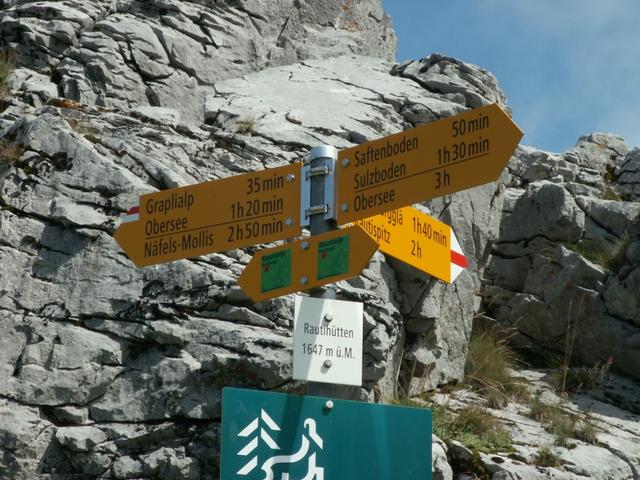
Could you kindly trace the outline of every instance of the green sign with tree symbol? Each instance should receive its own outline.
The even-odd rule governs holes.
[[[431,480],[431,441],[432,434],[431,411],[427,409],[396,406],[232,388],[225,388],[223,392],[222,427],[221,480],[352,480],[356,479],[379,480]]]

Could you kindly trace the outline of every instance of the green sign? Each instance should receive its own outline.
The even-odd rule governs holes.
[[[261,263],[261,292],[265,292],[291,285],[292,281],[291,254],[291,249],[287,249],[263,257]]]
[[[426,409],[384,405],[232,388],[225,388],[223,392],[222,415],[222,427],[221,480],[307,479],[320,480],[352,480],[356,479],[379,480],[431,480],[431,411]]]
[[[350,235],[345,235],[326,241],[320,242],[318,248],[318,269],[317,278],[321,279],[337,275],[346,274],[349,270],[349,245]]]

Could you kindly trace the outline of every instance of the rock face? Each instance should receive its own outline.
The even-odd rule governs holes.
[[[506,430],[512,439],[510,448],[489,453],[473,451],[456,441],[451,442],[447,452],[447,459],[460,470],[466,471],[452,477],[447,468],[448,464],[440,463],[442,446],[434,447],[434,478],[480,478],[477,474],[493,480],[529,479],[534,480],[570,480],[597,479],[636,480],[640,474],[640,416],[626,410],[637,397],[637,384],[613,375],[599,394],[592,392],[572,394],[565,398],[558,397],[548,383],[548,370],[525,370],[517,372],[520,377],[526,379],[532,394],[545,406],[535,408],[552,408],[558,418],[569,424],[574,421],[574,433],[559,441],[557,422],[554,430],[545,417],[539,418],[534,414],[531,406],[517,402],[511,402],[499,409],[488,407],[485,399],[472,392],[460,390],[451,394],[438,394],[434,396],[435,402],[453,411],[478,408]],[[603,400],[603,396],[614,392],[619,400],[618,406]],[[581,431],[589,434],[577,434]]]
[[[519,335],[513,339],[518,343],[549,357],[566,354],[570,344],[573,361],[591,366],[610,361],[622,372],[639,378],[640,311],[636,292],[640,292],[637,246],[640,238],[640,202],[623,200],[615,193],[620,192],[623,198],[632,198],[629,176],[637,150],[631,151],[618,136],[594,134],[580,139],[575,148],[560,156],[522,147],[509,167],[512,177],[507,182],[506,196],[508,200],[498,239],[493,250],[483,289],[487,315],[494,317],[500,324],[516,328]]]
[[[142,269],[134,268],[112,238],[119,217],[146,192],[200,182],[302,160],[310,148],[323,142],[341,148],[463,111],[471,106],[465,95],[432,92],[385,60],[354,56],[315,60],[246,74],[266,63],[235,67],[230,54],[219,59],[228,70],[219,72],[199,58],[192,62],[168,60],[165,42],[174,34],[176,22],[220,16],[240,29],[239,15],[258,23],[248,7],[156,2],[146,10],[136,3],[93,4],[87,8],[68,2],[51,7],[28,3],[13,4],[4,14],[4,32],[32,31],[34,40],[16,53],[23,66],[11,74],[0,122],[3,139],[3,162],[0,168],[1,298],[3,345],[0,355],[0,386],[8,416],[27,419],[3,433],[12,443],[0,467],[1,475],[22,478],[50,474],[100,476],[119,478],[216,478],[219,447],[220,394],[222,386],[241,385],[288,391],[300,388],[291,378],[291,340],[292,295],[253,305],[235,284],[251,255],[240,249]],[[338,284],[339,298],[365,302],[364,385],[353,394],[360,399],[387,399],[399,390],[416,392],[462,378],[466,345],[475,311],[486,238],[497,234],[500,202],[493,203],[496,185],[457,197],[431,202],[432,214],[459,222],[457,233],[478,269],[469,269],[455,286],[443,286],[377,254],[360,277]],[[39,47],[52,41],[46,28],[27,30],[33,19],[70,16],[76,8],[75,38],[58,57]],[[272,63],[326,56],[325,43],[305,39],[308,50]],[[148,102],[147,93],[169,77],[176,87],[166,102]],[[440,65],[451,64],[450,82],[459,84],[460,62],[438,56]],[[494,80],[482,90],[484,104],[501,95]],[[485,216],[469,216],[470,202],[490,206]],[[267,19],[281,7],[255,4]],[[310,5],[295,3],[308,19],[314,18]],[[180,98],[187,89],[198,110]],[[474,221],[486,228],[482,235],[472,234]],[[475,81],[478,86],[490,75],[484,71]],[[183,76],[190,79],[186,87],[173,79]],[[191,35],[204,29],[182,26]],[[381,54],[371,42],[366,53]],[[223,76],[244,74],[242,78],[222,80]],[[165,26],[163,16],[176,18]],[[447,323],[457,326],[450,335]]]
[[[202,119],[203,97],[215,91],[215,82],[272,66],[288,64],[308,59],[354,54],[392,59],[395,54],[395,37],[389,18],[382,10],[379,0],[345,1],[326,0],[310,2],[291,0],[264,2],[253,0],[231,1],[95,1],[89,2],[72,0],[65,2],[13,2],[0,16],[1,48],[12,50],[18,64],[52,76],[61,96],[86,104],[123,108],[145,105],[177,109],[185,119],[199,123]]]
[[[1,478],[219,478],[221,389],[226,385],[299,392],[303,384],[291,380],[293,295],[253,304],[235,283],[256,248],[227,251],[138,270],[112,239],[120,217],[138,202],[140,194],[303,161],[310,148],[325,143],[341,149],[493,102],[508,106],[494,76],[484,69],[438,54],[401,65],[392,65],[396,38],[378,1],[147,1],[39,2],[12,0],[0,2],[0,48],[11,48],[15,68],[5,82],[10,94],[0,104],[0,467]],[[638,377],[640,342],[640,233],[638,229],[638,149],[630,151],[619,136],[595,134],[581,138],[573,150],[560,155],[520,146],[499,182],[430,201],[419,207],[453,226],[470,264],[454,285],[445,285],[377,252],[360,276],[337,284],[338,298],[365,303],[363,386],[353,391],[353,398],[374,401],[418,393],[462,379],[472,320],[479,312],[519,329],[515,341],[539,351],[563,353],[567,333],[578,330],[573,357],[589,364],[610,357],[619,371]],[[435,441],[434,475],[450,479],[453,473],[446,460],[454,450]]]

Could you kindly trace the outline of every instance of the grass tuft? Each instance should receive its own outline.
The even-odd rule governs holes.
[[[529,390],[527,384],[523,381],[515,378],[511,375],[510,370],[519,366],[520,362],[513,350],[506,344],[506,339],[502,338],[495,329],[478,329],[473,332],[470,340],[465,368],[465,382],[475,391],[487,398],[488,404],[491,408],[503,408],[511,400],[527,401],[529,397]]]
[[[556,445],[571,448],[576,446],[568,440],[573,439],[579,440],[592,444],[597,444],[597,428],[589,419],[587,415],[581,418],[565,410],[559,405],[548,404],[542,401],[538,395],[531,400],[529,407],[529,416],[535,420],[541,422],[546,431],[554,435]]]
[[[19,163],[21,157],[24,151],[24,149],[19,144],[15,143],[11,143],[4,141],[0,141],[0,165],[6,165],[13,166]]]
[[[11,54],[7,52],[0,51],[0,84],[4,84],[10,72],[15,68],[13,60]]]
[[[609,249],[596,249],[588,248],[579,243],[575,244],[564,242],[562,243],[566,248],[575,252],[592,262],[597,264],[612,272],[617,272],[623,266],[626,261],[626,251],[631,241],[631,237],[627,231],[617,239]]]
[[[595,390],[601,387],[607,380],[609,371],[612,365],[612,357],[605,361],[598,361],[591,367],[571,367],[565,364],[560,365],[551,375],[551,382],[557,393],[563,396],[570,392],[577,393],[586,390]]]
[[[453,440],[458,441],[470,449],[490,453],[501,451],[509,451],[513,449],[511,436],[497,419],[480,408],[473,406],[466,407],[456,413],[449,411],[444,405],[432,405],[433,421],[433,432],[448,444]]]
[[[6,84],[6,80],[10,73],[15,67],[11,54],[5,51],[0,51],[0,100],[8,96],[10,92]],[[0,107],[0,109],[4,109],[4,107]]]
[[[601,196],[602,199],[607,200],[622,201],[622,199],[618,193],[610,186],[607,185],[603,190]]]
[[[538,451],[534,458],[534,464],[538,466],[545,467],[558,467],[562,465],[562,460],[560,456],[555,453],[547,447],[541,447]]]
[[[253,135],[256,131],[257,122],[254,116],[248,116],[238,120],[235,124],[236,133],[249,135]]]

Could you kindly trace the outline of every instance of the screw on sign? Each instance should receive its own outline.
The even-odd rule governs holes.
[[[340,225],[493,181],[498,178],[522,136],[522,132],[498,105],[492,104],[377,140],[365,143],[339,152],[337,166],[337,221]]]

